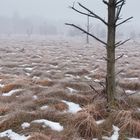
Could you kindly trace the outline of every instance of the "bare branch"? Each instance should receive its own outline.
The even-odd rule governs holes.
[[[122,41],[124,42],[120,41],[115,44],[116,46],[116,48],[122,45],[131,40],[132,39],[128,39],[124,41]]]
[[[117,24],[116,27],[121,25],[122,24],[123,24],[128,21],[132,19],[134,17],[130,17],[125,20]]]
[[[78,26],[73,24],[65,23],[65,25],[67,25],[72,26],[78,29],[86,34],[87,34],[92,37],[96,40],[105,45],[106,47],[107,45],[107,43],[106,43],[97,37],[83,29]]]
[[[91,85],[89,85],[91,89],[97,93],[97,94],[101,94]]]
[[[88,14],[84,12],[82,12],[78,10],[73,6],[74,7],[70,7],[71,9],[83,15],[85,15],[93,18],[95,17],[90,14]]]
[[[107,5],[108,7],[109,5],[109,3],[105,0],[103,0],[103,3]]]
[[[124,70],[121,70],[115,74],[116,76],[120,74],[122,72],[124,72]]]
[[[116,61],[120,59],[125,55],[123,54],[121,55],[117,58],[114,60]]]
[[[117,9],[115,22],[116,22],[120,19],[120,15],[122,8],[125,3],[125,0],[121,0],[116,3],[116,7]]]
[[[89,14],[93,15],[93,17],[101,21],[107,26],[108,26],[108,23],[102,18],[87,8],[80,3],[78,3],[80,7],[81,7],[87,11],[89,12],[87,13],[91,13]]]

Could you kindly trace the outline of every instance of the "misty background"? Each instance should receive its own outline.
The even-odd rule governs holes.
[[[0,0],[0,34],[1,36],[5,35],[11,37],[9,36],[16,35],[25,35],[29,36],[34,35],[40,35],[45,36],[50,35],[73,36],[77,36],[84,35],[81,32],[76,29],[64,25],[65,22],[74,23],[85,28],[86,28],[86,23],[87,17],[79,14],[70,9],[71,8],[68,7],[73,5],[74,0]],[[140,28],[139,23],[140,25],[139,10],[140,0],[126,0],[126,4],[123,9],[122,12],[122,17],[126,18],[130,16],[134,16],[134,19],[119,28],[118,32],[118,36],[139,37],[140,37]],[[106,19],[107,9],[107,8],[102,2],[102,0],[77,0],[74,2],[80,2],[92,10]],[[104,26],[99,22],[95,19],[90,19],[90,31],[98,36],[103,37],[106,35],[106,30]],[[78,8],[79,8],[77,4],[76,6]]]

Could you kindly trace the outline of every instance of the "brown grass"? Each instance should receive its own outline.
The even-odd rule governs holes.
[[[41,133],[33,133],[30,138],[27,139],[30,140],[51,140],[51,137],[45,135]]]
[[[4,104],[0,104],[0,115],[4,115],[8,112],[10,111],[10,106]]]
[[[135,116],[134,115],[134,111],[128,110],[129,111],[125,110],[121,110],[116,112],[113,114],[113,115],[112,119],[113,123],[119,127],[121,132],[124,133],[128,134],[130,136],[136,137],[140,138],[140,120]]]
[[[8,92],[12,90],[20,87],[20,85],[16,84],[9,84],[5,85],[2,89],[1,87],[1,92],[4,93]]]
[[[53,86],[54,84],[54,82],[49,80],[40,80],[35,82],[37,83],[35,84],[38,84],[42,86]]]
[[[102,118],[104,117],[106,113],[105,114],[105,109],[103,107],[98,104],[88,104],[90,105],[86,105],[80,112],[90,113],[88,114],[92,115],[92,117],[96,120],[104,119]]]
[[[96,123],[95,119],[88,113],[82,112],[78,112],[80,113],[77,113],[75,117],[73,122],[74,124],[75,129],[77,130],[80,135],[81,136],[87,139],[90,139],[95,138],[100,136],[100,131],[98,125]]]

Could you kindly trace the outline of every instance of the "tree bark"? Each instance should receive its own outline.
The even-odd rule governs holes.
[[[114,103],[115,97],[115,91],[116,93],[115,86],[115,46],[116,30],[116,21],[115,23],[116,11],[115,0],[109,0],[108,13],[108,28],[107,45],[107,68],[106,85],[106,91],[107,95],[108,103]]]

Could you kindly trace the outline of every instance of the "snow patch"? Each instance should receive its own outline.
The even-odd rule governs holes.
[[[16,90],[11,90],[11,91],[7,93],[3,93],[2,96],[11,96],[15,93],[23,90],[21,89],[14,89]]]
[[[36,120],[32,121],[32,123],[36,123],[43,124],[43,126],[49,126],[52,130],[59,131],[59,132],[63,130],[63,126],[60,125],[60,123],[50,121],[43,119],[39,119],[41,120]]]
[[[101,124],[106,120],[98,120],[100,121],[96,121],[97,126],[98,125]]]
[[[0,88],[4,87],[4,85],[2,84],[0,84]]]
[[[72,88],[68,87],[66,88],[68,89],[70,93],[74,93],[78,91]]]
[[[119,130],[121,130],[117,127],[113,125],[113,130],[114,132],[110,139],[111,140],[118,140],[119,138]]]
[[[93,79],[92,78],[88,76],[84,76],[85,79],[89,80]]]
[[[30,127],[30,124],[27,122],[25,122],[21,125],[22,129],[24,129]]]
[[[133,94],[137,91],[131,90],[125,90],[125,93],[129,94]]]
[[[62,102],[66,103],[67,104],[69,108],[68,112],[71,113],[76,113],[82,109],[79,105],[80,104],[75,104],[75,103],[62,100]]]
[[[32,71],[34,69],[30,67],[26,67],[28,68],[25,68],[25,70]]]
[[[35,100],[39,99],[38,98],[35,94],[32,98]]]
[[[45,110],[49,107],[47,105],[45,105],[39,108],[42,110]]]
[[[27,140],[30,136],[27,137],[23,135],[20,135],[14,132],[10,129],[8,130],[7,130],[3,132],[0,133],[0,137],[3,138],[3,137],[7,137],[12,140]]]

